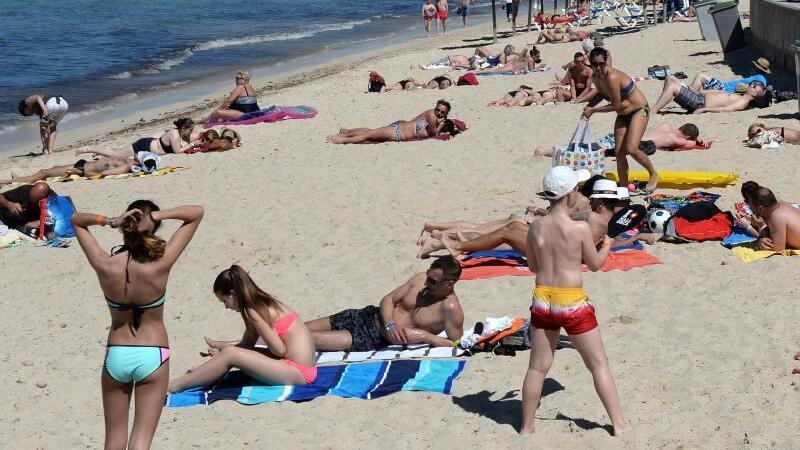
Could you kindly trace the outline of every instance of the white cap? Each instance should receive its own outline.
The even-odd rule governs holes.
[[[583,169],[575,170],[566,166],[557,166],[551,168],[546,174],[543,180],[543,184],[544,196],[551,200],[557,200],[563,197],[569,193],[576,187],[578,183],[589,179],[591,175],[587,170]]]
[[[589,198],[597,198],[620,199],[617,189],[618,189],[616,182],[606,179],[600,179],[595,181],[592,192]]]
[[[592,49],[593,50],[595,46],[593,41],[589,38],[587,38],[582,41],[582,48],[585,53],[589,53]]]
[[[619,198],[619,200],[630,200],[630,193],[627,187],[618,187],[617,190],[617,194]]]

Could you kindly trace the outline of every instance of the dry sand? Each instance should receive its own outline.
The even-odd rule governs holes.
[[[223,154],[166,157],[167,163],[188,166],[187,170],[159,178],[54,184],[59,194],[72,196],[80,210],[116,215],[134,198],[153,198],[163,207],[196,202],[206,207],[206,216],[192,244],[172,272],[165,315],[172,349],[171,374],[176,376],[198,360],[204,337],[236,339],[243,329],[238,315],[224,310],[210,293],[214,275],[236,261],[248,269],[261,286],[293,306],[305,319],[378,302],[384,294],[429,263],[414,259],[416,238],[425,219],[494,219],[522,209],[538,189],[550,159],[533,157],[533,147],[566,142],[582,107],[565,105],[510,109],[485,107],[487,102],[524,82],[539,87],[553,79],[553,71],[517,77],[481,77],[481,86],[378,95],[364,93],[368,71],[376,68],[391,82],[409,75],[428,79],[439,73],[409,68],[442,56],[442,47],[473,46],[491,33],[487,25],[410,45],[406,49],[341,67],[316,81],[274,91],[260,98],[262,104],[310,104],[320,109],[318,118],[239,128],[246,142],[241,149]],[[228,401],[205,407],[164,410],[153,448],[520,448],[793,448],[797,445],[800,377],[791,375],[791,356],[800,343],[796,277],[799,258],[778,257],[745,265],[716,242],[686,245],[659,243],[649,248],[665,264],[624,272],[586,274],[585,285],[595,305],[625,411],[635,430],[618,440],[608,434],[608,419],[575,350],[558,350],[537,417],[537,435],[522,439],[515,434],[520,412],[520,389],[529,353],[511,357],[480,355],[470,358],[453,396],[406,392],[373,401],[326,397],[302,404],[286,403],[247,407]],[[5,405],[0,416],[0,448],[101,448],[104,438],[99,380],[109,319],[95,276],[76,243],[69,249],[17,248],[0,253],[0,336],[8,347],[0,365],[8,383]],[[657,169],[734,171],[772,187],[780,197],[798,201],[800,192],[792,162],[798,147],[761,151],[742,147],[747,125],[759,117],[792,114],[795,104],[789,101],[766,110],[691,116],[672,114],[654,117],[651,122],[696,123],[704,136],[715,140],[712,150],[656,154]],[[678,23],[605,39],[618,69],[644,76],[647,65],[666,64],[690,74],[703,70],[729,80],[735,74],[722,62],[718,44],[701,41],[696,23]],[[451,116],[467,121],[470,131],[450,141],[336,147],[324,138],[342,126],[382,126],[430,107],[440,97],[454,104]],[[520,277],[461,282],[457,286],[469,325],[488,316],[526,315],[534,279]],[[0,162],[0,175],[23,173],[53,164],[74,162],[73,156],[62,152],[52,157]],[[543,60],[552,66],[564,64],[579,47],[575,44],[541,45]],[[591,121],[597,137],[611,130],[614,114],[596,114]],[[729,209],[738,198],[739,185],[713,191],[723,195],[719,206]],[[97,230],[100,243],[107,249],[121,241],[115,230]],[[124,146],[138,135],[124,134],[101,140],[106,147]],[[661,81],[640,83],[652,105],[660,91]],[[499,41],[521,47],[535,39],[531,33]],[[136,133],[157,133],[162,124]]]

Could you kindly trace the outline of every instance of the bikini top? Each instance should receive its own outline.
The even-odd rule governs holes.
[[[257,98],[253,95],[249,95],[249,92],[248,92],[246,87],[244,87],[246,95],[237,97],[232,104],[245,105],[257,104]]]
[[[635,84],[633,80],[631,80],[630,83],[623,88],[620,93],[622,98],[628,97],[635,87]]]
[[[133,304],[126,304],[115,302],[106,297],[105,298],[108,307],[114,309],[121,311],[131,311],[132,315],[132,321],[131,325],[134,331],[140,326],[142,314],[147,310],[156,308],[162,306],[165,302],[165,298],[166,292],[157,299],[145,305]]]
[[[298,316],[297,312],[293,311],[277,320],[273,323],[273,327],[279,336],[281,337],[287,333],[290,327]]]
[[[166,291],[162,295],[153,301],[144,305],[119,303],[105,297],[106,302],[109,308],[115,309],[119,311],[131,311],[132,317],[130,328],[134,335],[136,331],[141,324],[141,318],[143,313],[147,310],[153,309],[162,306],[165,302]],[[128,295],[129,273],[129,265],[132,258],[132,254],[126,245],[121,245],[112,249],[111,254],[115,255],[124,251],[128,251],[128,255],[125,268],[125,277],[124,296],[127,300]]]

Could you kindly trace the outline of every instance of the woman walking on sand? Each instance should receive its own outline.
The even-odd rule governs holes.
[[[182,206],[162,211],[150,200],[137,200],[129,205],[126,212],[117,217],[111,218],[96,214],[80,213],[73,215],[71,220],[77,239],[91,266],[95,270],[112,319],[106,346],[101,381],[105,427],[105,448],[125,448],[146,449],[150,447],[158,424],[169,382],[169,363],[170,351],[163,316],[167,285],[171,269],[194,235],[203,216],[203,208],[199,206]],[[89,230],[89,226],[109,226],[122,229],[123,245],[115,248],[110,254],[103,250]],[[177,220],[183,222],[167,242],[155,234],[163,220]],[[133,428],[128,436],[128,417],[131,398],[135,392],[135,401]]]

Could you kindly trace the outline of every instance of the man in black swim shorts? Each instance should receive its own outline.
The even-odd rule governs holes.
[[[447,256],[435,260],[427,271],[417,274],[385,296],[377,307],[371,305],[361,309],[348,309],[330,316],[309,321],[305,324],[311,332],[317,351],[370,351],[392,344],[403,344],[425,343],[432,346],[451,346],[463,335],[463,312],[453,286],[461,275],[461,265],[454,258]],[[444,331],[447,337],[437,336]]]

